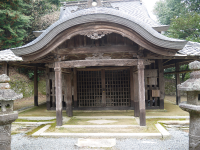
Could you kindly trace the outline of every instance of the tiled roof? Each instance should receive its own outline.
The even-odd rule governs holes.
[[[189,41],[182,50],[178,51],[178,53],[189,56],[200,56],[200,43],[194,42]]]
[[[139,20],[152,27],[156,27],[161,26],[161,25],[157,23],[153,20],[150,17],[147,10],[146,9],[144,5],[142,5],[140,1],[107,1],[106,2],[102,2],[103,4],[106,3],[106,4],[109,8],[108,4],[112,6],[110,7],[116,8],[121,12],[122,12],[131,16],[134,18]],[[61,8],[61,12],[60,19],[66,18],[65,17],[72,14],[74,10],[77,10],[78,6],[76,2],[74,5],[70,6],[66,6],[66,8],[62,9]],[[81,5],[82,7],[84,6],[82,5]]]
[[[87,23],[101,21],[99,20],[106,22],[119,24],[127,27],[135,31],[145,39],[150,42],[156,45],[164,48],[177,49],[181,49],[185,46],[186,42],[187,41],[169,38],[160,34],[147,24],[139,20],[128,14],[124,13],[123,12],[112,8],[100,7],[92,7],[94,8],[83,9],[70,14],[64,17],[53,24],[48,28],[37,38],[33,41],[21,47],[11,49],[15,54],[16,55],[21,56],[36,52],[36,51],[40,49],[46,45],[56,36],[63,31],[77,25]]]
[[[0,61],[23,61],[23,59],[22,58],[17,56],[9,49],[5,50],[0,51]]]

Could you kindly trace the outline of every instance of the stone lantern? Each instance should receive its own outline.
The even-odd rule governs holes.
[[[195,61],[189,64],[189,68],[194,71],[190,74],[190,78],[183,83],[178,85],[178,90],[187,91],[187,102],[183,102],[179,104],[179,107],[183,110],[189,112],[190,116],[189,136],[189,149],[192,150],[200,150],[200,71],[195,71],[196,69],[200,69],[200,63],[199,61]]]
[[[12,89],[11,91],[9,83],[10,79],[7,75],[3,74],[4,75],[0,75],[0,149],[3,150],[10,150],[11,148],[11,123],[15,121],[18,117],[18,113],[14,111],[13,110],[13,106],[14,100],[22,98],[24,96],[21,94],[16,94]]]

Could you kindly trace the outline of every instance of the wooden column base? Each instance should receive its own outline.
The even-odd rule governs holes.
[[[77,101],[74,101],[74,107],[78,107],[78,105]]]
[[[67,111],[67,116],[69,117],[73,117],[73,111],[72,104],[67,104],[66,113]]]
[[[182,101],[181,100],[180,96],[176,96],[176,105],[180,105],[178,104]],[[177,91],[176,95],[178,93]],[[180,94],[179,93],[179,95],[180,95]]]
[[[34,106],[38,106],[38,96],[34,96]]]
[[[46,104],[47,110],[51,110],[50,105],[50,101],[47,101]]]
[[[62,126],[63,121],[62,120],[62,110],[56,110],[56,125],[58,126]]]
[[[145,109],[141,109],[140,112],[140,126],[146,126],[146,113]]]
[[[160,102],[160,109],[164,109],[164,100],[161,99]]]
[[[139,117],[140,116],[139,113],[140,115],[139,108],[139,102],[134,102],[134,117]]]

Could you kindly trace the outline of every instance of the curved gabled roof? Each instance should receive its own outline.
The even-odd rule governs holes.
[[[17,56],[21,56],[33,53],[39,50],[49,43],[54,37],[63,31],[77,25],[94,22],[100,22],[98,21],[104,22],[120,24],[121,25],[129,28],[136,32],[145,39],[151,43],[157,46],[170,49],[174,49],[179,50],[183,48],[187,42],[187,41],[169,38],[162,35],[156,31],[151,27],[147,24],[140,20],[135,18],[132,16],[122,11],[111,8],[101,7],[91,7],[93,8],[83,9],[75,12],[70,15],[68,15],[59,20],[52,25],[43,33],[37,38],[33,41],[24,46],[11,49]]]
[[[102,4],[106,7],[117,9],[122,12],[129,15],[138,20],[139,20],[144,23],[150,26],[151,27],[160,27],[161,25],[150,18],[150,17],[146,8],[141,2],[140,0],[131,0],[133,1],[127,0],[115,1],[111,1],[107,0],[109,1],[102,1]],[[70,15],[75,11],[78,9],[84,8],[85,6],[87,1],[83,1],[82,1],[78,3],[73,1],[74,2],[69,2],[68,6],[66,3],[66,7],[61,7],[60,19],[64,19],[66,16]],[[85,2],[85,4],[81,4],[84,3]]]

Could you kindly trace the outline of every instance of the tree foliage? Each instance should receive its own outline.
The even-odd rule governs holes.
[[[26,31],[26,30],[29,26],[30,21],[30,17],[23,14],[24,8],[29,8],[28,1],[18,0],[2,0],[0,3],[0,49],[5,49],[20,46],[23,44],[23,38],[27,36]]]
[[[155,13],[158,18],[159,22],[162,24],[171,25],[167,33],[166,31],[166,36],[168,36],[174,38],[182,39],[190,41],[199,42],[200,42],[200,23],[199,25],[200,19],[200,14],[199,16],[200,10],[200,1],[198,0],[161,0],[156,3],[154,10]]]
[[[45,29],[58,19],[59,13],[53,14],[53,20],[49,14],[56,12],[59,12],[57,7],[61,4],[59,0],[1,0],[0,3],[0,50],[3,49],[11,48],[21,46],[31,41],[36,38],[33,34],[33,31],[43,30]],[[48,17],[45,16],[47,15]]]
[[[196,13],[200,13],[200,1],[198,0],[161,0],[157,2],[154,8],[154,14],[157,16],[158,20],[161,24],[168,25],[170,24],[172,20],[171,19],[179,17],[185,15],[183,14],[188,14],[196,12]]]
[[[180,39],[184,39],[189,41],[200,42],[200,15],[195,12],[196,13],[189,13],[181,15],[180,16],[176,18],[172,18],[171,21],[170,27],[169,31],[166,34],[167,36]]]
[[[30,26],[27,30],[27,34],[28,34],[24,40],[24,44],[31,42],[36,37],[33,35],[33,31],[43,30],[45,29],[53,23],[45,20],[42,20],[42,17],[49,14],[53,13],[53,12],[58,10],[58,9],[57,5],[53,5],[51,2],[51,0],[48,1],[44,0],[32,0],[31,4],[30,2],[31,7],[31,11],[27,11],[26,15],[30,16],[31,18]],[[53,3],[57,1],[58,2],[60,1],[58,0],[54,0]],[[58,19],[57,17],[56,19]]]
[[[176,16],[178,16],[185,11],[185,4],[181,2],[183,1],[181,0],[161,0],[157,2],[154,8],[154,13],[157,17],[160,23],[164,25],[169,25],[171,23],[171,19],[175,17]]]

